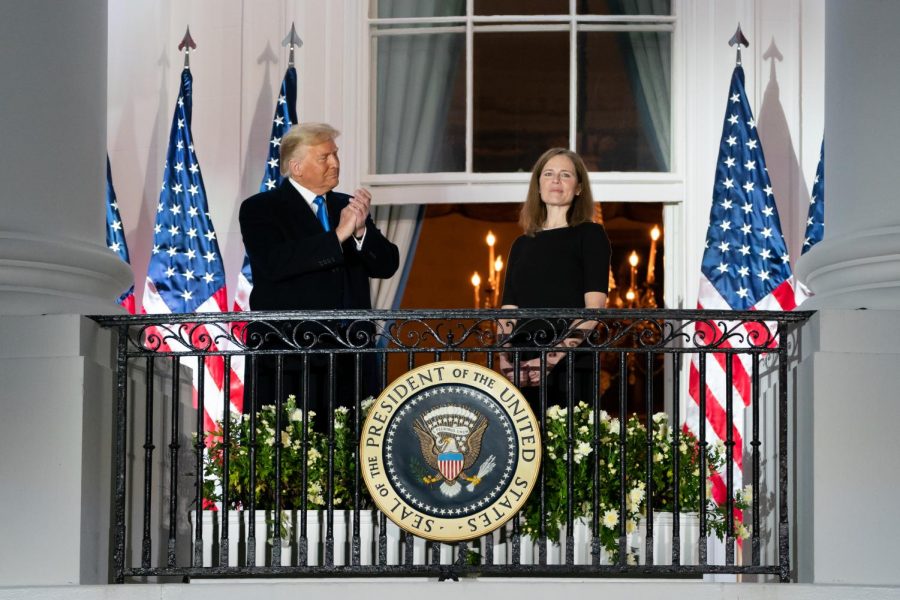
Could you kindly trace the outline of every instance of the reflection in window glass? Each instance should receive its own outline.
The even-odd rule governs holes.
[[[377,72],[375,173],[411,173],[461,171],[465,170],[465,41],[463,32],[438,34],[385,36],[377,38]]]
[[[671,0],[577,0],[576,4],[578,13],[583,14],[606,15],[671,15]]]
[[[671,34],[667,32],[583,32],[579,34],[577,149],[591,171],[643,171],[656,172],[669,170],[671,145]]]
[[[540,154],[550,147],[559,146],[568,147],[569,113],[569,34],[565,32],[534,32],[476,33],[474,39],[474,131],[473,170],[477,172],[506,172],[529,171]]]
[[[372,0],[370,7],[370,15],[380,18],[399,18],[445,16],[460,16],[465,15],[466,0]]]
[[[474,15],[514,15],[565,14],[569,12],[569,0],[474,0]]]

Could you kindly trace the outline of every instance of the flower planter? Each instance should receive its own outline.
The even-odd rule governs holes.
[[[673,512],[654,512],[653,519],[653,562],[657,565],[672,565],[673,537]],[[694,565],[699,564],[699,517],[697,513],[692,512],[679,514],[680,541],[679,548],[680,554],[680,565]],[[642,517],[638,525],[636,539],[633,545],[636,549],[638,564],[646,564],[646,537],[647,533],[646,518]]]
[[[229,536],[227,550],[227,566],[245,566],[249,564],[248,555],[250,551],[249,528],[250,511],[233,510],[228,512]],[[222,511],[202,511],[202,567],[220,566],[223,553],[221,545],[222,523]],[[272,511],[258,510],[253,515],[255,530],[255,549],[254,554],[256,566],[272,566],[272,545],[274,541],[274,515]],[[300,530],[300,511],[282,511],[283,536],[280,541],[280,562],[281,566],[296,565],[299,558]],[[307,511],[307,565],[313,566],[321,564],[322,549],[321,538],[321,513],[317,510]],[[196,511],[190,511],[189,518],[193,537],[195,529]]]
[[[283,532],[288,534],[281,539],[281,566],[316,566],[324,564],[324,549],[327,524],[324,511],[310,510],[307,514],[306,561],[301,564],[300,511],[283,511]],[[249,565],[249,511],[228,511],[229,535],[227,553],[227,566]],[[202,511],[203,567],[219,566],[223,555],[221,546],[222,513],[218,511]],[[339,510],[333,512],[334,566],[350,565],[352,560],[353,511]],[[654,513],[653,544],[654,565],[672,565],[673,515],[668,512]],[[360,511],[360,565],[373,565],[377,563],[379,538],[378,515],[375,510]],[[695,513],[681,513],[680,518],[680,564],[685,565],[699,565],[699,516]],[[274,528],[272,511],[256,511],[254,515],[255,525],[255,566],[271,566]],[[592,565],[591,545],[592,541],[590,517],[580,517],[573,525],[574,565]],[[401,529],[388,519],[385,532],[387,540],[387,565],[404,564],[406,547],[401,545]],[[511,531],[493,531],[493,565],[512,564]],[[563,525],[559,540],[546,540],[546,565],[564,565],[569,534]],[[639,564],[646,564],[646,520],[642,518],[634,532],[628,535],[627,545]],[[520,537],[520,565],[540,565],[540,543],[526,534]],[[423,538],[413,537],[413,565],[431,564],[431,547]],[[711,534],[708,538],[708,564],[724,564],[724,544]],[[439,544],[439,564],[453,564],[459,555],[455,545]],[[610,564],[609,553],[601,548],[600,565]],[[483,557],[487,547],[482,538],[476,545]],[[192,511],[189,516],[193,535],[196,512]]]

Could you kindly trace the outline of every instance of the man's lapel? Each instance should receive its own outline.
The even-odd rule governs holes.
[[[312,210],[303,197],[285,177],[280,187],[280,194],[283,204],[283,209],[286,215],[299,230],[305,233],[312,233],[321,228],[321,226]]]
[[[326,200],[325,200],[328,211],[329,223],[332,230],[336,228],[340,221],[340,213],[345,204],[340,201],[335,192],[329,191],[326,195]]]

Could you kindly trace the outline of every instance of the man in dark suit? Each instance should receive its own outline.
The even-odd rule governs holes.
[[[333,191],[339,180],[340,163],[335,139],[340,133],[327,124],[309,123],[293,127],[281,140],[281,173],[286,177],[278,188],[254,195],[241,204],[239,218],[243,241],[250,260],[254,285],[250,298],[251,310],[371,309],[369,278],[390,278],[399,266],[399,250],[375,226],[369,214],[371,196],[367,190],[357,189],[352,196]],[[320,411],[326,407],[330,388],[327,355],[311,355],[309,409]],[[353,406],[353,355],[335,353],[335,406]],[[271,356],[259,359],[257,407],[275,403],[275,360]],[[288,355],[285,359],[283,394],[296,393],[300,405],[300,360]],[[322,336],[323,328],[305,327],[299,334],[287,334],[302,343],[302,332],[321,336],[315,347],[344,347],[327,336]],[[363,395],[373,390],[372,361],[366,360],[363,366]],[[263,348],[285,348],[283,344],[270,339]],[[264,327],[251,327],[250,332],[266,333]],[[327,326],[340,328],[341,324],[332,322]]]

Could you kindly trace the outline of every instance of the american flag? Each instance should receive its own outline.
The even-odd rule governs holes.
[[[278,97],[276,101],[271,134],[267,145],[268,153],[260,190],[262,192],[276,188],[282,181],[280,169],[280,148],[281,140],[285,134],[298,120],[296,114],[297,75],[294,67],[290,66],[286,71],[282,81]],[[234,299],[234,311],[250,311],[249,298],[253,283],[249,259],[245,253],[241,271],[238,278],[237,288]]]
[[[120,259],[130,266],[130,260],[122,222],[112,181],[109,157],[107,155],[106,192],[106,241],[109,248],[118,255]],[[122,293],[116,301],[121,305],[131,314],[135,314],[134,284],[129,289]]]
[[[823,239],[824,233],[824,203],[825,199],[824,180],[824,138],[820,150],[820,157],[817,168],[811,195],[805,234],[801,254],[805,254],[810,248]]]
[[[791,267],[754,118],[745,92],[743,68],[737,65],[732,76],[717,164],[710,219],[701,269],[698,308],[714,310],[792,310],[796,305],[793,288]],[[733,490],[742,486],[744,410],[751,402],[751,356],[734,354],[731,359],[733,371]],[[726,413],[726,363],[728,354],[712,354],[706,362],[706,404],[707,442],[726,441],[728,428]],[[692,355],[689,382],[690,398],[686,425],[698,434],[700,387],[698,356]],[[697,331],[707,342],[722,337],[718,323],[708,322],[697,325]],[[727,495],[723,474],[713,476],[713,498],[718,504],[723,504]],[[727,342],[721,347],[732,347]]]
[[[282,181],[280,169],[280,144],[283,137],[298,120],[296,113],[297,77],[295,68],[291,66],[286,70],[276,102],[270,140],[268,146],[268,155],[264,174],[259,191],[266,191],[276,188]]]
[[[160,314],[227,311],[225,274],[215,232],[209,215],[204,185],[191,134],[192,98],[192,75],[186,67],[181,73],[181,83],[172,121],[162,183],[154,228],[153,244],[143,300],[143,312]],[[208,431],[223,414],[224,359],[220,356],[210,356],[206,358],[204,408],[205,427]],[[230,399],[233,410],[240,412],[243,401],[243,386],[240,379],[232,372],[230,379],[231,392]],[[197,394],[198,372],[194,367],[194,390]],[[173,347],[174,352],[183,348]]]
[[[249,299],[253,284],[249,258],[245,253],[241,270],[238,277],[237,287],[233,303],[233,311],[238,312],[246,312],[250,310]]]

